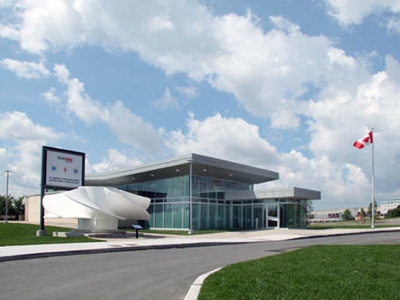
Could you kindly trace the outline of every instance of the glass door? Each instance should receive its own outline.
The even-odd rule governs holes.
[[[266,214],[267,228],[278,228],[280,227],[279,216],[279,204],[269,204],[267,205]]]

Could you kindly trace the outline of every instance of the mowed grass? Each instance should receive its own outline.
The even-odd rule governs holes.
[[[368,245],[364,246],[338,245],[336,246],[315,246],[278,255],[228,266],[220,271],[209,276],[205,281],[198,299],[202,300],[219,299],[241,299],[245,300],[266,299],[321,299],[361,299],[400,299],[400,245]]]
[[[350,224],[346,225],[334,224],[330,224],[328,225],[309,225],[308,224],[307,229],[331,229],[335,228],[342,229],[372,229],[371,226],[371,224],[367,225],[361,224]],[[373,227],[378,228],[384,228],[399,227],[399,225],[376,225]]]
[[[39,244],[67,243],[88,242],[97,242],[96,240],[85,238],[87,237],[76,237],[66,238],[52,237],[52,233],[55,231],[60,232],[68,232],[72,229],[68,228],[49,226],[45,226],[47,236],[41,237],[36,237],[36,232],[39,228],[39,225],[28,224],[6,223],[8,224],[0,223],[0,246],[22,245]]]

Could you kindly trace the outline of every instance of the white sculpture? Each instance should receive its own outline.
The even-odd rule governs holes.
[[[69,191],[55,194],[47,195],[43,198],[43,205],[46,211],[45,218],[78,218],[78,229],[85,230],[99,231],[108,230],[118,230],[118,220],[149,220],[150,216],[146,210],[150,204],[151,199],[113,188],[85,186]]]

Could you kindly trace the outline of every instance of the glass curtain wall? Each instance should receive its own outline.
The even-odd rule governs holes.
[[[225,201],[225,191],[239,191],[252,190],[253,186],[250,184],[235,182],[200,176],[193,176],[193,187],[192,191],[193,207],[193,229],[215,229],[232,228],[232,223],[231,216],[235,215],[232,211],[232,201]]]
[[[190,208],[189,203],[190,198],[189,191],[189,175],[180,176],[120,186],[118,188],[143,196],[151,198],[151,204],[148,210],[151,218],[148,225],[152,228],[181,229],[189,229]],[[227,181],[201,176],[193,176],[192,198],[193,200],[193,229],[208,229],[227,228],[231,227],[230,216],[231,216],[230,205],[224,199],[225,191],[230,190],[238,191],[241,190],[252,190],[252,185],[244,183],[240,183],[232,181]]]
[[[272,217],[267,208],[273,204],[278,207],[277,212],[279,219],[279,227],[288,228],[306,228],[307,214],[307,201],[290,199],[264,199],[225,201],[225,191],[238,191],[253,190],[253,185],[200,176],[193,176],[192,198],[193,202],[193,229],[222,229],[226,228],[249,229],[256,229],[274,227],[272,223],[268,221],[268,216]],[[190,220],[189,193],[189,175],[168,178],[131,184],[117,187],[152,199],[148,211],[151,217],[148,226],[152,228],[179,229],[189,229]]]

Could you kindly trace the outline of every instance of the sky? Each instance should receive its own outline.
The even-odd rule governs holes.
[[[341,208],[367,206],[371,199],[372,146],[359,150],[351,145],[374,127],[376,199],[382,201],[400,196],[400,0],[249,0],[173,0],[121,1],[89,0],[0,0],[0,170],[11,170],[9,192],[18,196],[39,193],[41,150],[43,145],[85,152],[87,174],[127,169],[133,166],[191,153],[198,153],[279,172],[281,179],[256,187],[267,188],[293,186],[322,191],[322,199],[313,203],[315,209]],[[6,193],[6,175],[0,177],[0,194]]]

